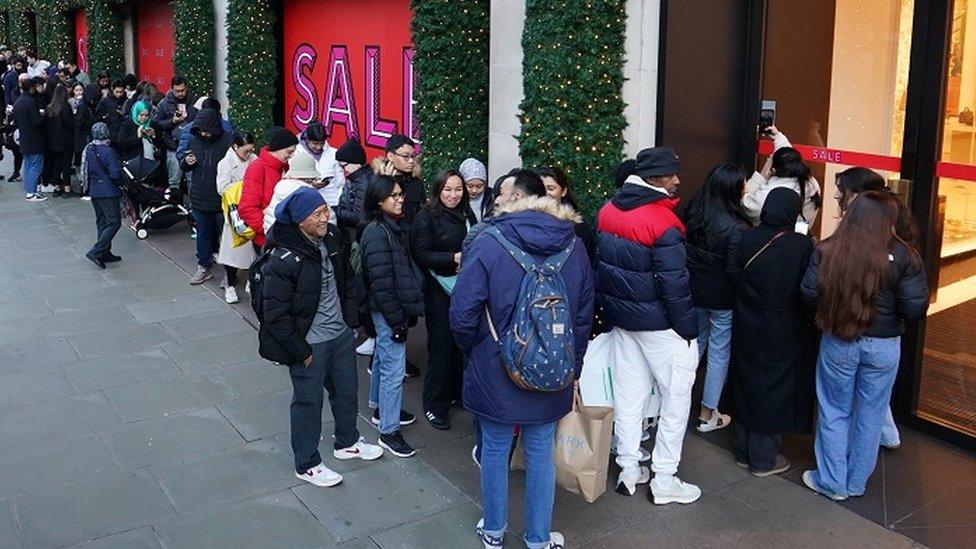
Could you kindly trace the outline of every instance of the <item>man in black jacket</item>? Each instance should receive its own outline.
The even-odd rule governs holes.
[[[95,110],[93,123],[104,122],[108,127],[112,141],[116,139],[123,119],[123,107],[125,99],[125,87],[123,83],[120,79],[116,79],[111,85],[111,92],[99,101]]]
[[[415,215],[426,202],[427,196],[424,182],[415,175],[419,172],[417,161],[418,156],[415,152],[415,142],[405,135],[395,134],[389,138],[385,147],[387,162],[387,173],[383,174],[396,177],[404,195],[403,216],[402,222],[407,230],[412,225]]]
[[[12,107],[21,93],[21,88],[19,82],[19,76],[25,72],[25,61],[19,57],[13,57],[9,63],[9,68],[3,73],[2,82],[3,90],[5,125],[4,130],[7,134],[4,139],[5,145],[14,154],[14,169],[8,181],[15,182],[20,180],[23,161],[23,156],[18,146],[10,136],[14,130],[12,119]],[[0,182],[4,178],[0,177]]]
[[[262,358],[289,365],[294,392],[291,407],[291,442],[295,459],[296,477],[317,486],[333,486],[342,481],[342,476],[324,466],[318,449],[321,433],[323,386],[329,391],[331,412],[335,421],[333,456],[341,460],[355,459],[373,460],[382,456],[383,448],[364,442],[356,428],[358,380],[352,327],[357,326],[358,300],[348,256],[334,227],[328,223],[330,211],[322,196],[310,187],[300,187],[275,208],[276,220],[269,233],[266,247],[271,255],[262,269],[262,320],[259,332],[259,348]]]
[[[34,77],[24,83],[24,90],[13,106],[13,117],[14,123],[19,131],[19,146],[24,158],[24,177],[23,182],[27,202],[43,202],[47,198],[37,194],[37,189],[44,165],[45,142],[43,126],[45,118],[41,112],[41,105],[37,98],[43,95],[47,80],[42,77]]]
[[[189,89],[187,79],[181,75],[175,75],[171,81],[171,87],[164,98],[155,109],[153,120],[155,125],[162,130],[162,141],[166,151],[166,159],[168,178],[170,188],[178,187],[183,174],[176,153],[182,132],[189,123],[195,118],[197,111],[194,105],[195,99]]]

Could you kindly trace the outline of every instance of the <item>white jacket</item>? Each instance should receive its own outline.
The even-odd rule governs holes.
[[[805,221],[809,226],[813,224],[819,213],[819,208],[813,200],[814,195],[820,192],[820,186],[817,180],[811,176],[802,193],[798,181],[794,178],[785,178],[773,176],[767,181],[760,172],[755,172],[746,183],[742,201],[742,205],[752,225],[758,225],[765,200],[771,190],[782,187],[794,190],[804,198],[801,214],[797,221]],[[790,147],[791,143],[783,133],[779,132],[774,138],[774,151],[784,147]]]
[[[226,188],[232,184],[243,180],[243,176],[246,169],[257,157],[253,152],[246,160],[242,162],[234,150],[230,147],[222,160],[218,164],[216,170],[216,187],[218,194],[222,194]]]
[[[247,269],[257,256],[250,242],[234,248],[230,223],[225,219],[222,231],[217,261],[219,264],[242,269]],[[222,194],[229,186],[243,179],[243,175],[248,165],[257,158],[254,154],[242,162],[231,147],[217,166],[216,186],[218,193]]]

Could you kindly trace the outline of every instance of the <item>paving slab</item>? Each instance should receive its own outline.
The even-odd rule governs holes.
[[[161,547],[151,527],[142,527],[106,536],[74,546],[75,549],[158,549]]]
[[[96,434],[84,436],[71,435],[27,446],[14,450],[5,450],[0,465],[0,500],[33,491],[45,489],[76,481],[122,471],[115,459],[112,451],[101,437]]]
[[[134,384],[104,390],[105,394],[115,408],[121,419],[127,423],[171,414],[182,411],[205,407],[229,399],[229,394],[219,385],[206,377],[179,373],[164,377],[158,378]]]
[[[229,390],[236,397],[245,397],[263,393],[287,391],[292,388],[291,379],[286,368],[271,363],[262,359],[242,364],[218,367],[208,371],[206,375]]]
[[[79,543],[148,524],[174,514],[173,509],[154,480],[147,473],[125,473],[105,478],[100,478],[23,496],[14,500],[22,531],[28,546],[60,546]],[[57,527],[52,527],[52,518],[56,518]]]
[[[429,518],[395,527],[372,535],[372,540],[382,549],[409,549],[423,547],[476,547],[480,544],[474,528],[482,515],[481,508],[473,503],[466,503],[435,514]]]
[[[291,492],[283,491],[237,504],[219,507],[203,513],[194,513],[157,525],[157,532],[167,548],[176,549],[195,549],[205,547],[209,549],[227,549],[284,547],[305,548],[316,547],[326,549],[336,546],[335,539],[309,512],[301,502]]]
[[[17,339],[0,344],[0,374],[42,368],[61,366],[78,360],[78,355],[66,338],[37,336],[32,338]],[[38,333],[42,332],[42,328],[38,328]]]
[[[223,303],[219,312],[204,314],[172,320],[163,321],[159,323],[181,343],[222,335],[244,332],[254,335],[255,328],[248,323],[235,311]],[[246,294],[241,298],[247,298]]]
[[[13,523],[12,510],[12,502],[0,501],[0,547],[18,548],[22,546],[20,538]]]
[[[252,441],[282,433],[288,432],[290,428],[290,402],[293,394],[290,390],[273,393],[266,393],[234,400],[218,406],[221,411],[246,441]],[[328,432],[328,422],[323,423],[323,432]],[[327,414],[327,406],[324,406],[323,415]]]
[[[253,442],[189,463],[153,468],[151,473],[156,477],[180,513],[218,507],[225,504],[287,489],[303,482],[296,478],[289,462],[282,459],[281,449],[273,442],[268,440]]]
[[[49,367],[6,374],[0,374],[0,409],[9,409],[40,401],[49,401],[74,394],[74,390],[62,368]]]
[[[46,302],[42,297],[28,297],[30,298],[0,303],[0,319],[7,321],[16,321],[35,318],[39,316],[43,316],[52,313]]]
[[[215,408],[207,408],[169,416],[165,418],[140,422],[106,433],[106,438],[118,457],[119,461],[126,470],[136,470],[146,466],[188,461],[214,454],[229,448],[241,445],[243,441],[236,431]]]
[[[193,372],[201,372],[215,367],[252,361],[257,357],[257,335],[256,332],[239,332],[203,338],[181,343],[172,342],[164,346],[167,352],[184,371]]]
[[[161,349],[149,350],[120,356],[69,362],[64,365],[64,369],[79,392],[84,393],[115,387],[130,385],[158,378],[176,375],[182,373],[169,356]]]
[[[121,424],[108,401],[100,393],[65,398],[23,406],[0,414],[0,439],[6,449],[20,448],[41,441],[73,435],[83,435],[92,433]]]
[[[226,312],[226,306],[211,293],[201,289],[196,289],[188,292],[168,296],[161,298],[140,301],[139,303],[127,305],[128,309],[139,323],[145,323],[160,322],[212,313]]]
[[[172,341],[171,337],[158,325],[148,325],[125,324],[113,328],[77,335],[69,336],[69,340],[82,358],[106,358],[126,355],[146,350]]]
[[[416,459],[401,460],[385,457],[368,466],[346,474],[342,484],[327,490],[307,484],[292,490],[339,541],[354,539],[368,533],[406,523],[470,501],[455,487],[421,461]]]

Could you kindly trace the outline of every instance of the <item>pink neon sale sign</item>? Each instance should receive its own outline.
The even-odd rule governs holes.
[[[331,145],[338,146],[351,136],[359,139],[371,157],[381,152],[388,138],[395,133],[404,133],[419,140],[414,111],[414,86],[413,51],[410,34],[411,11],[407,0],[286,0],[284,7],[284,35],[285,121],[292,130],[300,131],[316,119],[325,125]]]

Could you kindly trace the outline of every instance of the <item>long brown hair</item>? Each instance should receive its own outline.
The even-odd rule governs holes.
[[[833,236],[823,242],[820,247],[821,260],[818,276],[818,302],[816,321],[819,328],[840,339],[849,341],[861,336],[871,324],[875,315],[874,301],[889,272],[889,255],[896,240],[895,228],[899,215],[897,199],[887,193],[869,191],[860,194],[851,204]]]

